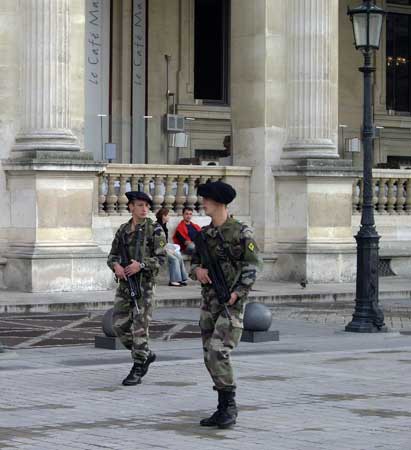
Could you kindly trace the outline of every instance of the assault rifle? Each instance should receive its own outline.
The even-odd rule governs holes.
[[[139,314],[140,311],[138,306],[137,299],[141,297],[140,277],[140,273],[136,274],[125,278],[128,283],[131,298],[135,305],[137,314]],[[127,248],[124,235],[120,239],[120,256],[121,260],[120,264],[124,267],[129,266],[130,262],[128,257]],[[138,241],[136,245],[140,245]]]
[[[231,316],[227,307],[227,303],[231,297],[231,293],[220,264],[218,260],[211,257],[204,232],[199,232],[195,238],[196,249],[202,258],[202,264],[208,271],[209,277],[212,282],[213,288],[217,296],[218,302],[224,307],[224,311],[228,319],[231,321]]]

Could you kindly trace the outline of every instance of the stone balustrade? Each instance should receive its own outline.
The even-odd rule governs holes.
[[[411,170],[373,169],[373,200],[376,214],[383,214],[398,215],[411,214]],[[363,181],[360,177],[353,182],[353,194],[352,198],[353,214],[360,214],[362,209],[363,185]]]
[[[224,166],[166,165],[134,164],[108,164],[99,177],[98,202],[98,208],[99,214],[104,216],[125,215],[129,214],[127,210],[127,198],[125,193],[131,190],[142,190],[153,198],[153,207],[154,213],[163,206],[169,209],[171,215],[181,215],[184,206],[192,207],[195,215],[204,215],[204,210],[202,206],[202,197],[197,195],[197,186],[209,180],[213,181],[220,180],[226,181],[233,185],[239,192],[249,192],[250,177],[252,169],[247,167]]]

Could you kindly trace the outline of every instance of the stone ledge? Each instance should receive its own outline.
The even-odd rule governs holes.
[[[3,169],[7,172],[27,170],[34,171],[58,171],[62,170],[65,171],[69,170],[73,171],[90,172],[103,172],[107,164],[103,162],[97,162],[93,160],[93,155],[88,152],[45,150],[28,150],[16,152],[9,158],[1,160]]]
[[[303,176],[310,177],[352,177],[357,178],[362,176],[362,170],[353,168],[351,161],[336,159],[297,159],[292,162],[288,162],[282,165],[272,167],[272,172],[275,177]]]

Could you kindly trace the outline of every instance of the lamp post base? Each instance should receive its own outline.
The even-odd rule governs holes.
[[[349,332],[366,333],[381,333],[388,332],[388,328],[384,325],[382,327],[378,327],[373,323],[368,321],[360,322],[356,321],[352,321],[345,327],[345,331]]]

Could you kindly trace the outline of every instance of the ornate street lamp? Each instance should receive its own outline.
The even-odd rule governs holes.
[[[374,131],[372,115],[372,73],[376,70],[372,65],[373,52],[379,48],[383,20],[385,13],[382,9],[376,6],[373,1],[364,1],[361,6],[347,10],[352,22],[356,49],[360,50],[364,57],[364,66],[358,69],[363,73],[364,81],[362,141],[363,145],[363,204],[360,230],[355,237],[357,244],[357,272],[355,309],[352,320],[346,327],[345,331],[358,332],[371,332],[386,331],[383,312],[378,306],[378,264],[379,260],[378,247],[380,237],[375,229],[372,178],[373,148]]]

